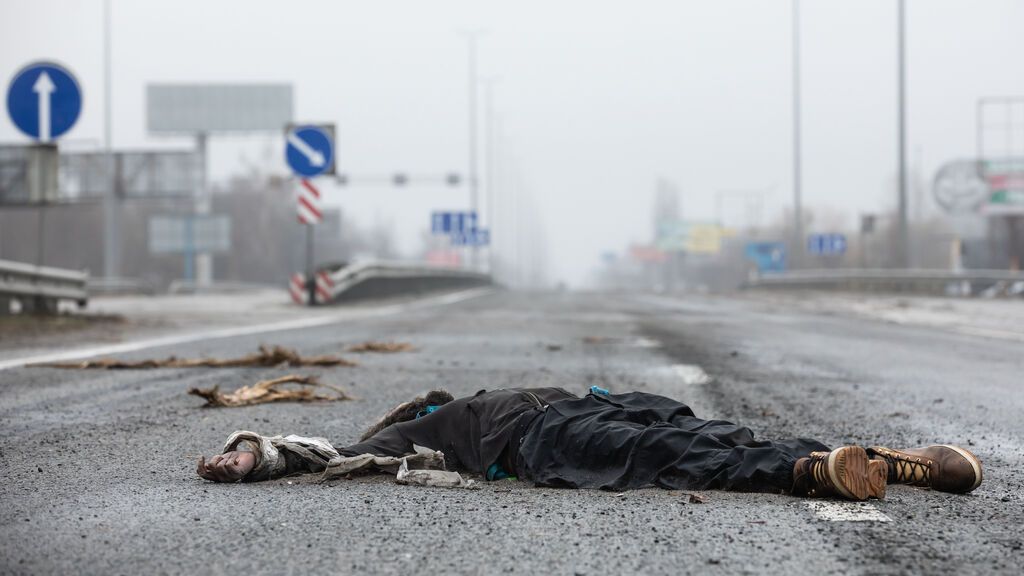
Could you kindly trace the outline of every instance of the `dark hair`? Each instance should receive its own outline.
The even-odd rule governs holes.
[[[449,392],[442,390],[434,390],[421,397],[417,397],[411,401],[402,403],[391,410],[362,434],[359,440],[361,442],[366,440],[392,424],[412,420],[429,405],[441,406],[453,400],[453,396]]]

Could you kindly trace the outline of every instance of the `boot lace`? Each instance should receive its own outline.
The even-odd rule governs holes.
[[[919,457],[914,457],[898,454],[889,454],[889,461],[895,470],[895,478],[898,483],[906,483],[920,485],[929,485],[931,468],[930,462],[925,462]]]

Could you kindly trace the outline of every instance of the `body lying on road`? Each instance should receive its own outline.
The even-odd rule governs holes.
[[[977,488],[983,478],[979,459],[963,448],[945,445],[899,450],[880,447],[845,446],[834,449],[810,439],[756,440],[751,430],[726,421],[699,419],[687,405],[665,397],[639,392],[608,394],[599,390],[580,398],[560,388],[483,390],[473,396],[456,399],[439,390],[393,409],[357,443],[336,450],[325,438],[265,436],[243,431],[232,434],[220,455],[200,459],[197,472],[201,477],[217,482],[260,481],[303,472],[322,472],[339,466],[345,470],[372,467],[392,469],[404,458],[409,462],[425,461],[423,448],[442,453],[447,469],[477,473],[491,481],[515,476],[542,486],[620,490],[654,486],[670,489],[712,489],[783,493],[862,500],[884,497],[887,483],[902,483],[963,494]]]

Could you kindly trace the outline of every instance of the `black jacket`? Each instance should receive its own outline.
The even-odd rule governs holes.
[[[417,419],[391,425],[364,441],[338,450],[344,457],[368,453],[383,456],[402,456],[413,452],[413,444],[444,452],[447,469],[485,474],[488,467],[499,461],[513,437],[519,417],[530,411],[540,413],[546,405],[559,400],[578,398],[561,388],[526,388],[489,391],[482,390],[473,396],[456,399],[433,412]]]

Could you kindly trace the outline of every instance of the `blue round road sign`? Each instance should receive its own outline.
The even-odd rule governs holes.
[[[286,139],[286,161],[296,175],[307,178],[319,175],[329,169],[333,161],[333,144],[329,135],[323,130],[316,126],[301,126],[289,132]]]
[[[37,62],[22,68],[13,78],[7,92],[7,111],[12,121],[18,129],[30,137],[43,142],[49,142],[66,133],[76,122],[80,114],[82,106],[82,93],[77,81],[69,71],[60,65],[49,62]]]

